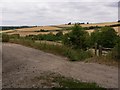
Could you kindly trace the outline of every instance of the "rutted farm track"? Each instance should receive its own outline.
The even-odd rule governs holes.
[[[42,81],[40,82],[32,83],[34,82],[30,81],[34,79],[34,77],[38,77],[43,74],[46,74],[42,72],[51,72],[58,73],[66,77],[71,77],[78,80],[83,81],[91,82],[95,82],[99,85],[110,88],[117,88],[118,86],[118,68],[116,67],[109,66],[97,64],[95,63],[74,62],[70,62],[67,58],[58,56],[48,53],[38,50],[27,47],[20,45],[8,43],[3,43],[2,46],[2,80],[3,78],[2,84],[3,88],[17,87],[28,88],[32,86],[34,86],[34,84],[42,83]],[[41,85],[40,87],[42,87]]]

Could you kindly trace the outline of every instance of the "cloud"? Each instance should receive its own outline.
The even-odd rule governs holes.
[[[14,0],[12,0],[12,2],[7,1],[9,0],[4,0],[4,1],[2,4],[2,12],[0,12],[0,15],[2,15],[2,25],[43,25],[60,24],[67,23],[71,21],[72,22],[101,22],[116,21],[118,17],[118,10],[116,6],[116,3],[118,2],[107,2],[109,1],[105,2],[93,2],[93,0],[90,1],[92,2],[87,2],[89,0],[86,0],[86,2],[70,2],[72,1],[68,0],[65,2],[49,2],[48,0],[44,0],[47,2],[33,2],[29,0],[29,2],[24,2],[23,0],[19,0],[22,2],[14,2]],[[1,17],[0,19],[1,21]]]
[[[119,2],[119,0],[1,0],[1,2]]]

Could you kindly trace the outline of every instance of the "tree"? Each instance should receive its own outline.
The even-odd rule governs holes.
[[[98,44],[96,45],[101,45],[101,34],[99,30],[98,29],[96,30],[95,31],[91,33],[90,41],[90,45],[93,47],[96,42]]]
[[[69,22],[68,25],[71,25],[71,22]]]
[[[96,44],[103,46],[101,47],[109,48],[113,48],[115,46],[117,37],[117,34],[113,28],[109,27],[105,26],[107,27],[102,27],[101,29],[97,30],[91,34],[91,42],[93,46],[95,42],[96,43],[98,43]]]
[[[89,24],[89,22],[86,23]]]
[[[120,22],[120,20],[117,21]]]
[[[64,35],[63,44],[64,42],[64,44],[76,49],[81,49],[86,50],[88,46],[86,42],[87,38],[88,34],[89,35],[82,27],[77,24],[76,24],[72,27],[72,31],[69,33]]]
[[[115,46],[117,37],[117,33],[116,32],[113,28],[109,27],[104,27],[102,28],[101,29],[101,45],[104,47],[113,48]]]

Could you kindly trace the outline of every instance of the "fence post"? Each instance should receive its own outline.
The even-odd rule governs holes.
[[[34,37],[32,37],[33,44],[35,42]]]
[[[95,56],[97,56],[97,43],[95,43]]]
[[[102,56],[102,47],[103,46],[99,45],[99,56]]]

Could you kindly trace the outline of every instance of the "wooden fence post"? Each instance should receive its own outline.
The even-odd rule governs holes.
[[[34,37],[32,37],[33,44],[35,42]]]
[[[95,43],[95,56],[97,56],[97,43]]]
[[[99,45],[99,56],[102,56],[102,47],[103,46]]]

